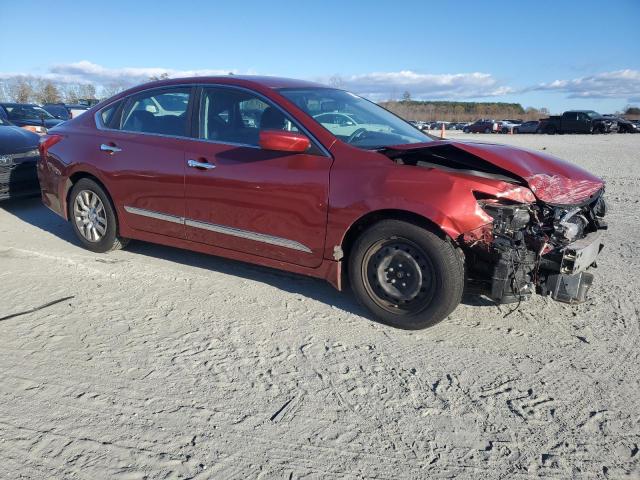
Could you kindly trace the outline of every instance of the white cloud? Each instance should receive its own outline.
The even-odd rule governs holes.
[[[579,78],[568,80],[557,80],[530,88],[529,90],[548,91],[555,91],[567,93],[569,98],[624,98],[631,102],[636,101],[640,98],[640,70],[625,69],[609,72],[604,72]]]
[[[156,67],[142,68],[131,67],[119,68],[109,68],[87,61],[82,61],[74,63],[53,65],[44,76],[53,80],[68,83],[96,83],[102,85],[117,83],[131,85],[146,82],[153,76],[158,76],[165,73],[172,77],[210,76],[215,75],[225,75],[230,72],[237,73],[233,70],[212,69],[206,70],[179,70]]]
[[[498,81],[491,74],[476,72],[472,73],[440,74],[419,73],[409,70],[404,70],[397,72],[379,72],[326,79],[320,79],[326,83],[330,81],[337,83],[347,89],[376,100],[394,98],[400,98],[405,91],[409,92],[414,99],[463,98],[486,97],[505,95],[514,92],[511,87],[499,85]]]
[[[490,74],[477,72],[471,73],[441,74],[418,73],[408,70],[394,72],[378,72],[339,77],[326,77],[318,79],[321,83],[334,84],[338,78],[341,87],[376,100],[382,100],[392,98],[401,98],[404,92],[409,91],[413,99],[421,99],[490,97],[503,95],[514,92],[512,88],[498,84],[497,80]],[[231,72],[237,74],[239,70],[229,69],[180,70],[157,67],[140,67],[108,68],[85,60],[80,62],[53,65],[43,74],[37,76],[61,83],[91,83],[107,87],[113,85],[130,86],[148,81],[150,77],[165,73],[174,78],[179,77],[225,75]],[[21,74],[0,73],[1,79]]]
[[[156,67],[139,67],[109,68],[87,61],[82,61],[73,63],[52,65],[45,74],[35,74],[0,72],[0,80],[18,76],[35,77],[47,79],[56,82],[65,84],[90,83],[105,86],[118,85],[127,87],[146,82],[152,77],[156,77],[166,73],[170,78],[202,76],[226,75],[230,73],[239,73],[236,69],[225,69],[179,70]]]

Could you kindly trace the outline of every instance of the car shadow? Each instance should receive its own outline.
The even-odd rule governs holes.
[[[339,292],[325,281],[270,268],[177,248],[139,241],[132,241],[127,248],[127,252],[159,259],[184,265],[235,276],[267,284],[287,292],[299,294],[357,315],[370,318],[368,312],[356,302],[349,292]],[[0,201],[0,207],[23,221],[41,229],[75,246],[81,247],[70,225],[45,207],[38,198]]]
[[[339,292],[323,280],[225,258],[162,245],[139,241],[132,241],[126,250],[132,253],[164,260],[188,266],[240,277],[270,285],[281,290],[302,295],[366,318],[371,318],[370,314],[355,300],[348,290]],[[0,207],[23,221],[41,229],[73,245],[80,247],[74,232],[68,223],[45,207],[39,198],[28,198],[1,201]],[[467,306],[496,308],[496,304],[488,298],[474,294],[465,294],[461,303]]]

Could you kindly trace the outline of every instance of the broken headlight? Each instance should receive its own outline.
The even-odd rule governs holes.
[[[520,204],[505,204],[490,202],[484,202],[480,204],[483,210],[494,219],[493,226],[494,234],[503,234],[510,235],[527,227],[531,220],[531,215],[528,206]]]
[[[575,209],[556,214],[556,219],[554,223],[556,237],[561,240],[563,239],[570,242],[578,239],[584,237],[584,231],[588,224],[588,220],[583,215],[580,208]]]

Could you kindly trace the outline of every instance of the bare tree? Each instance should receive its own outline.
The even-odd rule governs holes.
[[[149,77],[149,81],[153,81],[164,80],[169,78],[169,74],[166,72],[164,72],[158,75],[153,75]]]
[[[409,91],[405,91],[402,96],[402,101],[405,102],[409,102],[411,99],[411,94]]]
[[[34,99],[34,83],[32,78],[24,76],[17,76],[8,80],[7,85],[8,96],[15,102],[20,103],[28,103]]]
[[[2,80],[1,82],[0,80],[0,102],[5,102],[10,101],[10,99],[6,80]]]
[[[80,84],[78,91],[79,99],[93,100],[96,99],[96,87],[92,84],[87,83],[83,84]]]
[[[123,91],[127,88],[126,85],[120,82],[113,82],[109,84],[102,87],[101,94],[101,98],[109,98]]]
[[[343,79],[340,75],[336,74],[329,79],[329,85],[335,88],[339,88],[340,89],[344,88],[344,83],[345,83]]]
[[[73,104],[78,102],[80,97],[79,92],[79,86],[76,84],[64,84],[62,95],[65,103]]]
[[[50,81],[40,81],[34,95],[37,102],[42,104],[49,103],[57,103],[61,102],[61,97],[60,92],[57,86]]]

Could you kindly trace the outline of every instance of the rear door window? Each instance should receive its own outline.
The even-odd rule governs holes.
[[[191,89],[187,87],[159,89],[139,94],[129,99],[122,113],[120,124],[120,129],[125,131],[185,137],[189,135],[189,122],[188,115]]]

